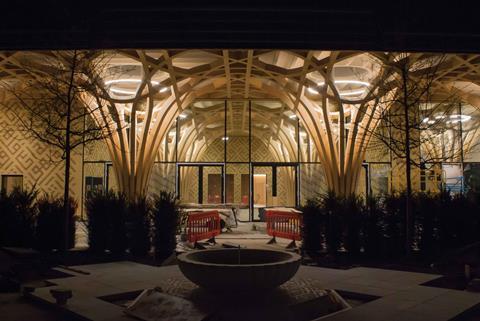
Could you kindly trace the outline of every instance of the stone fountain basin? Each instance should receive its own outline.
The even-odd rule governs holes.
[[[210,250],[193,251],[182,254],[177,257],[180,270],[184,275],[188,279],[199,286],[210,290],[225,291],[236,291],[267,290],[275,288],[292,278],[297,272],[301,262],[301,257],[297,254],[284,251],[257,249],[214,249]]]

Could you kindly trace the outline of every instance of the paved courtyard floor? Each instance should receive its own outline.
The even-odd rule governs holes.
[[[437,275],[358,267],[347,270],[330,269],[317,267],[301,266],[295,278],[315,280],[319,287],[378,297],[377,299],[328,317],[321,320],[390,321],[413,321],[418,320],[447,321],[480,304],[480,295],[476,293],[423,286],[422,283],[435,279]],[[123,313],[123,308],[99,298],[163,285],[166,280],[184,278],[177,266],[154,267],[128,261],[112,263],[78,266],[73,268],[84,273],[74,273],[73,277],[49,280],[56,285],[52,287],[39,288],[32,294],[34,298],[54,305],[54,300],[50,294],[50,289],[57,287],[67,288],[73,290],[73,297],[64,308],[88,320],[104,321],[111,320],[133,320]]]
[[[301,266],[294,280],[313,280],[316,287],[336,290],[343,292],[375,297],[376,299],[322,319],[330,321],[368,321],[440,321],[457,320],[466,312],[480,307],[480,294],[476,293],[425,286],[421,284],[442,277],[438,275],[359,267],[345,270],[306,266]],[[80,272],[64,271],[74,276],[67,278],[49,280],[54,286],[36,289],[31,297],[55,306],[50,290],[55,287],[72,289],[73,297],[65,307],[70,312],[88,320],[104,321],[119,320],[132,320],[130,316],[125,315],[121,306],[106,301],[100,298],[165,285],[168,280],[185,280],[177,265],[157,267],[126,261],[112,263],[76,266],[71,268]],[[239,223],[238,227],[229,232],[218,235],[216,247],[221,247],[224,243],[252,248],[284,249],[290,241],[278,239],[276,244],[267,244],[270,238],[265,232],[265,223]],[[86,236],[82,227],[77,232],[77,247],[86,247]]]

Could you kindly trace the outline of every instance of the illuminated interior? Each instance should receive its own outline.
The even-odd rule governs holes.
[[[83,101],[88,108],[93,109],[91,121],[108,126],[111,136],[84,149],[78,162],[81,174],[77,195],[81,199],[88,188],[116,189],[133,198],[166,190],[175,192],[182,203],[203,204],[236,204],[241,207],[243,220],[260,220],[260,208],[280,206],[292,207],[301,205],[308,199],[330,190],[341,195],[355,194],[365,195],[380,194],[402,189],[402,160],[374,135],[380,130],[391,131],[392,127],[377,117],[395,86],[385,90],[385,85],[398,77],[398,72],[386,73],[389,62],[409,59],[411,72],[416,75],[427,69],[426,64],[439,69],[431,90],[432,102],[418,105],[414,118],[420,122],[413,139],[429,138],[429,142],[420,144],[413,154],[418,161],[414,177],[416,190],[438,190],[447,186],[453,191],[478,190],[480,153],[478,146],[480,90],[476,80],[480,56],[453,54],[443,56],[427,53],[404,53],[339,51],[263,50],[131,50],[95,51],[90,62],[98,62],[94,73],[98,78],[99,96],[84,94]],[[1,69],[4,83],[20,85],[31,77],[24,69],[27,63],[33,63],[40,70],[69,56],[70,52],[32,52],[25,51],[6,54]],[[459,98],[454,105],[432,108],[431,104],[439,104],[452,92]],[[27,183],[36,179],[34,174],[24,177]],[[6,168],[5,172],[16,174],[15,170]]]

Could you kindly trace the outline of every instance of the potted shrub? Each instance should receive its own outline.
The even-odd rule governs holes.
[[[412,201],[413,205],[415,222],[416,242],[422,254],[428,257],[438,255],[438,218],[440,209],[440,205],[442,197],[450,198],[450,195],[436,195],[429,193],[416,193]]]
[[[308,199],[305,205],[301,208],[303,221],[302,230],[302,251],[306,253],[311,257],[315,257],[319,255],[323,248],[324,237],[325,233],[325,217],[321,207],[319,203],[318,199]]]
[[[151,246],[150,231],[151,206],[149,201],[144,197],[143,197],[129,203],[128,207],[127,224],[127,229],[128,241],[130,253],[134,256],[143,257],[148,255]]]
[[[96,253],[102,253],[107,249],[108,243],[109,218],[108,215],[108,197],[99,191],[88,193],[85,203],[87,218],[88,242],[90,250]]]
[[[363,208],[363,201],[361,197],[354,195],[350,195],[342,200],[342,216],[344,220],[345,236],[344,241],[345,247],[349,255],[354,256],[358,256],[360,252],[360,238],[361,224]]]
[[[153,228],[153,242],[155,253],[155,258],[163,260],[169,257],[174,251],[176,247],[176,233],[177,235],[180,217],[177,200],[174,194],[166,191],[162,191],[154,197],[153,202],[152,216]]]
[[[383,222],[384,212],[380,197],[371,196],[366,199],[366,205],[363,211],[363,225],[362,229],[364,252],[367,257],[374,258],[382,256],[382,245],[384,241],[384,226]]]
[[[98,191],[88,194],[85,205],[87,214],[88,241],[90,250],[97,253],[103,253],[108,249],[115,255],[123,255],[127,247],[127,241],[125,221],[127,210],[127,201],[125,196],[111,191],[105,192]]]
[[[40,250],[44,250],[49,251],[55,249],[59,250],[63,249],[65,245],[64,239],[65,228],[64,230],[65,214],[63,203],[63,198],[53,198],[47,195],[45,195],[37,201],[38,212],[35,237],[36,235],[36,242],[35,247]],[[69,209],[68,248],[73,248],[75,244],[75,212],[78,205],[74,199],[70,198],[69,203]]]
[[[126,224],[126,219],[128,211],[128,203],[127,199],[125,195],[119,193],[109,192],[107,202],[107,209],[109,225],[109,232],[108,249],[116,256],[123,256],[128,246]]]
[[[37,211],[35,204],[35,200],[38,194],[34,186],[29,190],[24,190],[16,187],[9,195],[4,190],[0,194],[0,222],[1,228],[0,243],[2,246],[25,247],[32,247],[34,244],[34,240],[35,226]]]
[[[385,228],[385,251],[387,256],[396,257],[405,255],[405,224],[406,202],[406,196],[405,191],[401,193],[394,193],[385,196],[384,202],[385,210],[385,216],[384,220]]]
[[[335,255],[339,249],[341,244],[342,238],[342,216],[341,218],[342,210],[342,202],[341,198],[337,197],[334,192],[329,192],[320,198],[320,205],[323,209],[325,217],[325,236],[327,248],[328,253]]]

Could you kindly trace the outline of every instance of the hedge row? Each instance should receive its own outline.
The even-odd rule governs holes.
[[[406,197],[405,193],[398,193],[381,197],[374,197],[365,200],[357,196],[345,197],[337,197],[332,193],[328,193],[317,198],[309,200],[303,208],[304,217],[303,240],[303,249],[312,255],[324,252],[335,254],[339,251],[347,251],[349,255],[355,256],[360,254],[371,257],[388,257],[404,255],[406,250],[405,229]],[[480,205],[478,198],[444,192],[438,194],[418,193],[411,196],[413,242],[410,248],[427,257],[435,257],[448,250],[457,249],[480,240]]]
[[[161,192],[152,198],[141,198],[131,202],[123,195],[111,191],[106,193],[91,193],[86,200],[87,224],[89,248],[96,253],[103,253],[108,250],[115,255],[122,255],[128,250],[133,256],[147,256],[153,246],[155,258],[162,260],[171,255],[176,247],[176,234],[180,218],[175,196],[167,192]]]
[[[38,198],[38,191],[33,188],[29,190],[14,189],[10,194],[3,191],[0,194],[0,246],[19,247],[33,248],[44,251],[65,249],[65,214],[63,202],[63,198],[56,198],[46,195]],[[68,237],[69,241],[68,248],[74,247],[75,241],[75,219],[74,215],[77,207],[75,200],[70,200]]]

